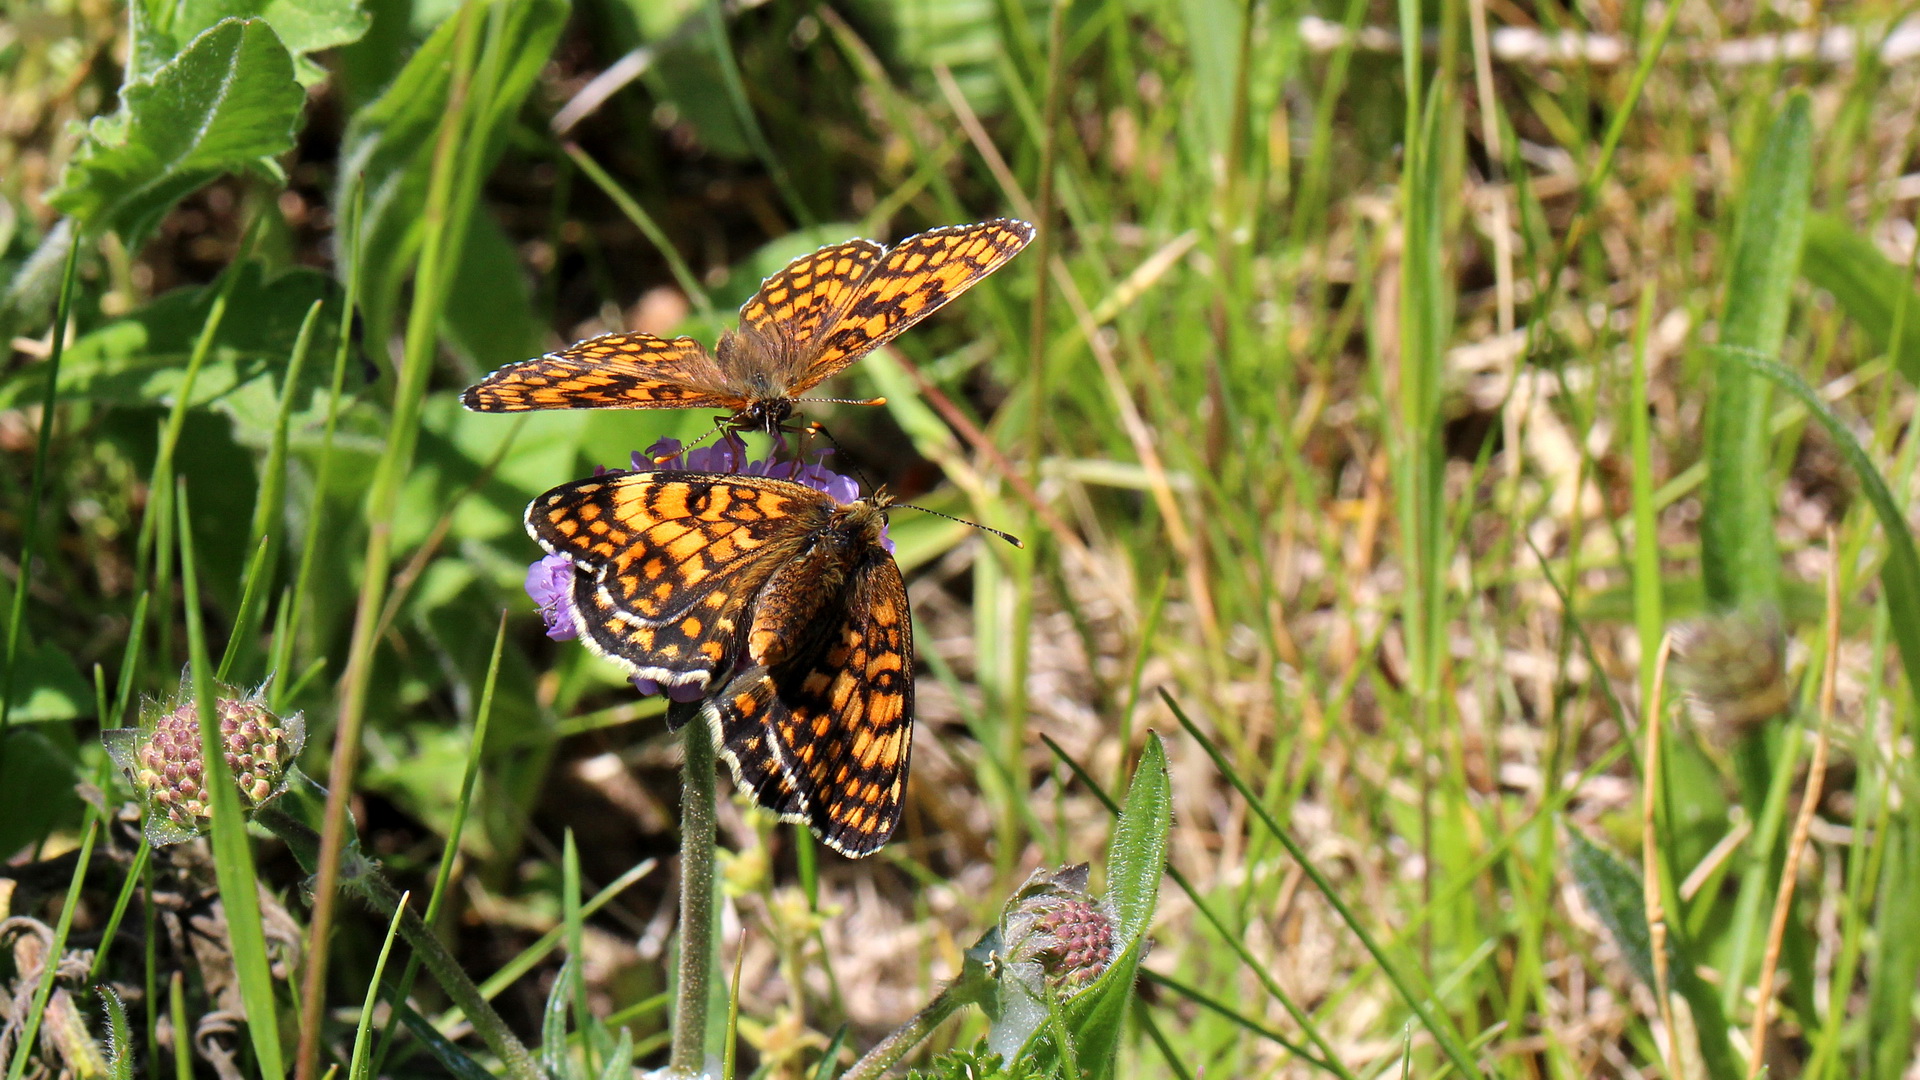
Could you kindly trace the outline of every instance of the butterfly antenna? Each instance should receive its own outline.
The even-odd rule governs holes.
[[[883,396],[866,399],[837,399],[815,398],[797,398],[792,400],[798,403],[840,404],[864,406],[881,406],[887,403],[888,399]]]
[[[1012,534],[959,517],[913,504],[895,503],[896,507],[917,510],[957,522],[994,535],[1006,541],[1014,547],[1024,549],[1025,545],[1021,539]]]
[[[815,434],[822,436],[838,451],[845,451],[844,447],[818,420],[810,420],[800,431],[803,437],[809,437]],[[876,486],[849,456],[846,466],[859,482],[862,489],[870,491],[875,490]],[[796,460],[804,457],[804,446],[802,452]]]
[[[673,454],[653,456],[652,460],[655,465],[665,464],[706,442],[725,429],[730,417],[719,417],[708,431],[683,446]]]

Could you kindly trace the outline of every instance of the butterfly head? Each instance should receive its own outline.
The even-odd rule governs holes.
[[[883,543],[887,522],[887,511],[895,502],[895,496],[881,488],[868,496],[841,507],[836,511],[842,529],[863,545],[877,545]]]
[[[755,398],[749,405],[734,416],[729,426],[737,431],[759,431],[774,435],[785,429],[785,422],[793,415],[794,407],[792,400],[782,396]]]

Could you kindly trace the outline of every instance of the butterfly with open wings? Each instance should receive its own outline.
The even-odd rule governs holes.
[[[906,586],[883,538],[891,498],[883,493],[842,505],[815,488],[769,476],[671,471],[611,472],[559,486],[534,500],[525,515],[529,533],[549,552],[573,563],[571,617],[591,650],[664,687],[696,687],[705,692],[702,708],[739,786],[783,819],[805,823],[828,845],[852,858],[871,854],[887,842],[900,818],[912,732],[914,658]]]
[[[588,408],[710,408],[727,410],[731,429],[777,432],[794,411],[796,397],[899,335],[1003,265],[1033,238],[1033,225],[1011,218],[940,228],[912,236],[890,249],[860,238],[829,246],[795,260],[765,282],[740,310],[740,327],[721,336],[713,353],[691,337],[664,338],[642,333],[618,333],[594,337],[548,355],[504,366],[467,390],[462,400],[470,410],[492,412]]]

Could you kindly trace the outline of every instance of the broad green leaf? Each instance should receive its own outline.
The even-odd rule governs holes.
[[[27,845],[38,841],[80,804],[74,789],[74,761],[48,734],[49,729],[15,727],[0,736],[0,790],[7,794],[6,813],[0,815],[0,858],[9,857]]]
[[[1831,214],[1814,214],[1808,221],[1800,272],[1814,285],[1831,293],[1850,319],[1861,328],[1878,351],[1891,352],[1899,369],[1911,383],[1920,383],[1920,292],[1916,292],[1906,269],[1886,258],[1872,241],[1858,232],[1843,219]],[[1897,346],[1892,341],[1896,319],[1902,325]]]
[[[229,172],[252,171],[279,178],[275,157],[289,149],[306,94],[293,77],[292,57],[265,20],[229,18],[200,34],[176,57],[144,79],[124,86],[120,111],[95,120],[48,202],[93,230],[114,229],[134,245],[148,233],[175,201],[212,179]]]
[[[314,352],[332,352],[339,299],[334,282],[318,271],[300,268],[269,279],[258,264],[243,265],[211,351],[194,384],[194,404],[216,408],[232,417],[248,442],[263,443],[271,433],[292,348],[305,313],[316,300],[327,303],[318,322]],[[171,291],[127,316],[104,325],[77,340],[63,359],[59,394],[62,401],[82,400],[125,405],[168,403],[180,385],[192,349],[216,295],[217,285]],[[323,409],[328,373],[308,364],[292,401],[295,423]],[[0,381],[0,408],[10,408],[41,393],[43,373],[31,365]]]
[[[1650,929],[1646,917],[1642,882],[1638,873],[1613,853],[1595,844],[1577,828],[1567,826],[1568,865],[1582,898],[1602,923],[1634,974],[1650,989],[1655,986]]]
[[[1705,483],[1701,529],[1703,571],[1710,601],[1721,607],[1778,603],[1780,575],[1774,540],[1772,488],[1770,484],[1767,385],[1737,363],[1716,366],[1706,422],[1705,449],[1709,472]],[[1807,96],[1795,94],[1770,128],[1748,175],[1736,225],[1719,343],[1769,356],[1778,354],[1784,341],[1791,291],[1804,235],[1811,178],[1811,124]]]
[[[1881,571],[1893,633],[1911,688],[1920,688],[1920,557],[1900,502],[1850,430],[1811,387],[1796,374],[1764,357],[1721,349],[1727,359],[1773,381],[1795,397],[1818,420],[1853,469],[1865,495],[1878,516],[1887,540],[1887,555]]]
[[[1112,1074],[1128,1004],[1132,997],[1138,966],[1148,947],[1147,936],[1165,869],[1172,800],[1164,749],[1157,733],[1147,740],[1110,842],[1104,907],[1114,920],[1113,939],[1114,961],[1087,989],[1067,1001],[1063,1009],[1077,1064],[1096,1080]],[[1041,1063],[1050,1063],[1059,1057],[1048,1025],[1042,1025],[1023,1053],[1033,1053]]]
[[[153,70],[179,50],[177,44],[228,18],[260,18],[270,25],[295,60],[296,75],[304,86],[323,78],[326,71],[306,58],[307,54],[354,42],[366,33],[372,18],[359,0],[140,0],[131,5],[134,62],[128,75],[130,80]]]
[[[22,648],[15,671],[13,691],[15,702],[9,716],[14,723],[71,720],[95,712],[92,689],[67,654],[53,643],[45,642],[34,648]]]
[[[461,258],[444,311],[443,322],[451,344],[486,371],[545,352],[546,326],[534,315],[532,292],[524,270],[505,231],[484,207],[476,207],[469,223]]]
[[[350,247],[360,261],[363,311],[371,340],[385,340],[392,332],[402,285],[412,271],[422,237],[430,167],[438,130],[449,106],[453,50],[461,20],[447,20],[424,42],[381,96],[355,115],[343,141],[337,193],[343,206],[356,179],[365,185],[366,201],[359,241]],[[492,95],[483,107],[484,167],[489,169],[504,147],[510,125],[550,53],[569,12],[561,0],[530,0],[487,12],[485,19],[500,18],[502,40],[513,43]]]

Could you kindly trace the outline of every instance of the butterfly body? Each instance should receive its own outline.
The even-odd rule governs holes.
[[[703,711],[740,786],[781,817],[806,823],[831,846],[851,856],[867,855],[884,844],[898,822],[910,748],[913,692],[911,629],[903,578],[882,540],[890,498],[884,493],[843,506],[810,487],[766,476],[663,471],[614,472],[560,486],[534,500],[527,512],[528,531],[549,551],[572,561],[575,624],[589,647],[637,675],[668,686],[696,686],[704,692]]]
[[[862,238],[828,246],[796,260],[767,280],[740,309],[740,327],[724,333],[711,354],[693,337],[664,338],[642,333],[606,334],[549,354],[501,368],[467,390],[462,399],[470,410],[490,412],[585,408],[713,408],[728,411],[730,428],[777,432],[791,416],[798,396],[892,339],[1000,267],[1032,239],[1032,225],[1008,218],[978,223],[937,229],[910,237],[892,249]]]

